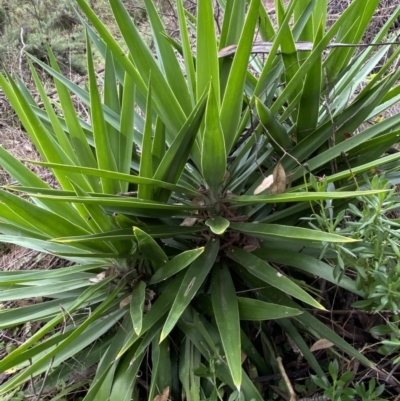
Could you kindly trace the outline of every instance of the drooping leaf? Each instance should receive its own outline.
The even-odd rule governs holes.
[[[142,255],[147,259],[153,261],[153,266],[157,268],[164,264],[168,262],[168,258],[164,251],[156,241],[148,234],[139,228],[134,226],[133,231],[137,241],[139,250]]]

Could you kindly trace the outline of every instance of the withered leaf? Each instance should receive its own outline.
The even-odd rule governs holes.
[[[259,241],[257,238],[249,236],[246,236],[246,244],[243,248],[245,251],[250,253],[254,251],[260,247],[259,242]]]
[[[310,349],[311,352],[315,352],[315,351],[329,348],[335,345],[330,341],[326,339],[320,339],[313,344]]]
[[[89,279],[89,281],[93,283],[97,283],[105,279],[106,277],[106,272],[102,272],[98,274],[94,277]]]
[[[121,308],[126,307],[124,306],[129,305],[132,299],[132,295],[130,295],[121,300],[119,305],[120,307]]]
[[[183,220],[183,222],[179,225],[182,226],[190,227],[192,226],[196,223],[197,219],[198,218],[191,217],[189,217]]]
[[[270,175],[265,178],[264,179],[260,185],[255,189],[254,194],[255,195],[256,195],[271,187],[271,186],[274,182],[274,178],[273,175]]]
[[[197,218],[193,217],[189,217],[185,219],[184,219],[180,226],[185,226],[190,227],[194,225],[197,221]],[[205,204],[204,200],[201,198],[197,197],[193,199],[192,204],[192,205],[199,206],[204,206]],[[194,213],[194,214],[198,214],[198,210],[197,209]]]
[[[271,194],[277,194],[284,193],[286,190],[286,173],[281,163],[279,162],[275,168],[273,172],[273,183],[270,187],[270,190]]]
[[[168,401],[170,389],[169,386],[164,389],[162,394],[155,396],[153,401]]]

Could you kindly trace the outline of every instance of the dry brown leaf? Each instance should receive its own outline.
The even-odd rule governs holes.
[[[192,226],[196,223],[197,219],[198,218],[191,217],[189,217],[183,220],[183,222],[179,225],[182,226],[190,227]]]
[[[106,272],[102,272],[98,274],[97,273],[96,277],[90,278],[89,281],[93,283],[97,283],[105,279],[106,277]]]
[[[132,297],[132,295],[130,295],[128,296],[122,300],[121,300],[119,305],[121,309],[122,308],[126,306],[126,305],[130,304]]]
[[[105,277],[107,278],[108,277],[114,276],[116,272],[116,269],[112,267],[110,267],[110,269],[109,267],[105,273]]]
[[[205,204],[205,203],[204,199],[203,199],[199,197],[195,197],[192,202],[193,205],[200,206],[204,206]]]
[[[153,401],[168,401],[170,389],[169,386],[164,389],[162,394],[155,396]]]
[[[184,219],[180,226],[185,226],[190,227],[194,225],[197,221],[197,218],[193,217],[189,217],[185,219]],[[193,199],[192,204],[196,206],[204,206],[205,204],[204,200],[201,198],[197,197]],[[194,214],[198,214],[198,213],[197,209],[194,213]]]
[[[330,341],[326,339],[320,339],[313,344],[310,349],[311,352],[315,352],[315,351],[329,348],[335,345]]]
[[[258,246],[256,245],[245,245],[243,248],[243,250],[249,253],[250,253],[256,250],[257,248],[258,250]]]
[[[277,194],[284,193],[286,190],[286,173],[281,163],[279,162],[275,168],[273,172],[273,183],[270,187],[270,190],[271,194]]]
[[[265,178],[264,179],[260,185],[255,189],[254,194],[255,195],[256,195],[271,187],[272,184],[273,186],[274,180],[274,176],[272,175],[270,175]]]
[[[24,149],[26,152],[30,153],[34,150],[33,149],[30,143],[28,142],[26,143],[25,143],[23,147],[24,147]]]
[[[228,190],[225,195],[226,198],[232,198],[238,196],[236,195],[232,192]]]
[[[256,238],[251,236],[245,236],[247,245],[244,246],[243,249],[244,250],[249,253],[252,252],[260,247],[259,242],[260,241]]]
[[[31,299],[24,299],[16,301],[17,304],[20,308],[32,305],[33,304],[33,300]]]
[[[156,293],[150,289],[146,288],[145,295],[145,297],[146,301],[151,302],[154,298],[156,295]]]

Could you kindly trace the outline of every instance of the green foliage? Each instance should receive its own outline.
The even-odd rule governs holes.
[[[393,190],[370,198],[363,197],[358,200],[362,203],[362,208],[358,208],[354,205],[349,204],[349,213],[351,220],[346,224],[352,228],[354,236],[373,246],[357,252],[357,257],[352,264],[358,273],[357,284],[367,295],[366,300],[358,302],[354,305],[365,308],[373,308],[377,311],[388,309],[397,314],[400,307],[400,267],[399,260],[400,254],[398,244],[398,230],[400,226],[395,215],[396,211],[399,207],[399,198]],[[389,181],[374,177],[371,183],[371,187],[389,189],[391,185]]]
[[[313,216],[309,224],[317,230],[321,229],[330,233],[340,234],[360,241],[357,245],[351,248],[331,242],[327,244],[323,254],[329,250],[336,252],[337,261],[334,274],[341,277],[348,268],[356,272],[356,287],[365,294],[365,300],[356,302],[354,306],[369,310],[390,310],[394,313],[398,312],[400,305],[400,291],[399,238],[398,229],[400,225],[396,213],[400,206],[398,197],[390,181],[382,176],[375,176],[370,180],[367,175],[363,175],[364,185],[374,190],[387,190],[372,196],[361,196],[356,198],[355,202],[342,205],[340,212],[334,215],[331,200],[321,201],[319,206],[320,213]],[[330,184],[318,183],[314,178],[313,183],[315,190],[326,190]]]
[[[387,321],[386,324],[373,327],[370,331],[372,335],[378,335],[385,339],[381,342],[382,345],[378,348],[379,353],[386,356],[389,355],[393,355],[394,357],[392,363],[396,364],[400,362],[400,358],[398,355],[400,348],[400,333],[399,322],[396,318],[394,322]]]
[[[24,84],[8,74],[0,75],[0,85],[44,161],[37,163],[52,170],[58,185],[51,187],[0,146],[0,163],[19,184],[0,189],[0,240],[66,258],[76,264],[59,270],[0,272],[0,302],[43,296],[45,302],[0,311],[0,329],[24,325],[33,320],[42,323],[36,331],[0,362],[0,371],[11,375],[0,387],[0,394],[6,394],[33,381],[37,391],[51,392],[64,382],[63,396],[77,387],[76,375],[96,366],[96,372],[83,400],[108,400],[153,399],[158,393],[173,399],[227,399],[264,400],[264,390],[250,378],[276,371],[276,354],[265,321],[273,322],[289,335],[324,384],[324,372],[304,341],[303,334],[331,341],[337,349],[370,367],[374,364],[305,309],[324,309],[310,291],[315,275],[362,296],[359,283],[336,271],[320,257],[322,253],[330,264],[338,260],[332,244],[351,249],[369,245],[335,231],[309,227],[300,219],[318,215],[328,204],[332,222],[355,197],[387,196],[386,186],[365,190],[367,180],[360,175],[378,166],[382,171],[391,170],[393,183],[397,181],[400,153],[381,157],[397,141],[400,115],[388,118],[343,141],[345,133],[352,132],[399,100],[399,70],[392,70],[400,49],[393,46],[393,55],[386,59],[389,46],[362,49],[355,58],[355,47],[326,48],[334,37],[336,42],[359,43],[379,0],[355,0],[329,30],[325,31],[326,9],[312,1],[291,1],[286,9],[282,1],[277,1],[278,28],[274,28],[261,1],[252,0],[246,9],[244,2],[221,2],[222,32],[216,31],[212,0],[199,1],[196,16],[185,10],[181,0],[176,1],[180,30],[179,42],[169,36],[152,1],[144,1],[157,55],[152,52],[120,0],[109,1],[124,44],[108,30],[85,0],[76,0],[90,24],[86,24],[88,84],[86,91],[61,74],[54,52],[49,51],[50,66],[31,54],[30,59],[54,78],[59,100],[55,111],[33,66],[32,74],[44,108],[40,108]],[[273,41],[267,58],[251,54],[256,32]],[[91,49],[96,49],[105,61],[103,88],[99,88]],[[87,106],[88,120],[75,111],[71,94]],[[313,44],[311,51],[296,51],[297,41],[306,36]],[[400,13],[399,7],[374,41],[383,41],[391,24]],[[367,85],[362,86],[367,76],[383,61],[381,69]],[[151,378],[147,388],[140,387],[139,371]],[[346,392],[335,368],[335,391]],[[224,48],[237,43],[234,55],[223,57]]]
[[[332,384],[327,378],[320,378],[316,376],[312,376],[314,383],[319,387],[324,390],[323,396],[332,401],[350,401],[357,399],[357,395],[363,401],[383,401],[383,399],[378,397],[383,393],[385,385],[376,386],[376,382],[374,378],[370,379],[367,388],[364,383],[355,383],[353,387],[346,387],[355,374],[350,371],[345,372],[339,376],[339,364],[337,360],[335,360],[329,363],[329,372],[332,380]]]

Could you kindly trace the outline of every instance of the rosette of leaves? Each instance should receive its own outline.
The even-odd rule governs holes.
[[[390,46],[366,47],[356,53],[357,46],[327,48],[329,43],[359,43],[379,1],[354,0],[329,31],[325,29],[326,1],[276,1],[277,27],[273,24],[260,0],[219,2],[224,17],[217,31],[212,0],[199,1],[196,15],[189,14],[181,0],[175,2],[180,32],[179,42],[168,36],[152,0],[145,1],[157,54],[150,51],[120,0],[109,2],[125,43],[123,49],[84,0],[76,0],[86,17],[88,81],[86,92],[62,75],[50,50],[50,67],[31,56],[31,60],[54,77],[59,99],[55,111],[33,66],[32,74],[43,103],[42,109],[20,79],[1,74],[0,85],[44,161],[38,163],[52,170],[59,186],[51,187],[1,147],[1,164],[20,184],[0,189],[0,240],[62,257],[75,262],[74,266],[48,271],[0,272],[0,302],[42,297],[43,302],[0,311],[0,329],[40,322],[36,331],[0,362],[0,371],[10,375],[0,387],[0,395],[22,386],[38,395],[50,393],[61,380],[65,384],[62,396],[91,381],[83,400],[124,400],[160,397],[190,400],[244,395],[245,399],[262,400],[265,389],[250,379],[276,370],[275,350],[265,321],[274,321],[290,336],[318,377],[325,375],[302,335],[328,339],[337,349],[372,367],[369,360],[305,309],[323,307],[310,293],[309,278],[320,277],[362,296],[349,276],[338,280],[331,265],[318,258],[328,242],[351,246],[353,239],[303,226],[299,218],[312,216],[314,201],[327,201],[334,216],[351,198],[381,191],[363,191],[359,174],[379,165],[381,171],[398,168],[400,154],[383,155],[398,139],[400,115],[390,117],[347,139],[339,140],[399,100],[398,70],[391,68],[400,51],[395,45],[391,57],[385,58]],[[105,59],[104,86],[100,92],[93,65],[92,51],[93,45]],[[86,121],[75,111],[70,95],[77,96],[88,108],[90,119]],[[256,33],[270,46],[267,55],[252,54]],[[400,12],[399,8],[375,38],[375,44],[387,40],[387,31]],[[366,86],[358,87],[378,64],[382,68]],[[299,47],[300,40],[313,45],[303,52]],[[335,253],[324,254],[335,264]]]

